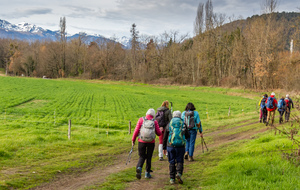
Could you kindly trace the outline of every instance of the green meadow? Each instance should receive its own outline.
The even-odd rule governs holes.
[[[173,111],[178,110],[183,111],[188,102],[193,102],[200,115],[204,130],[214,131],[218,126],[233,125],[241,121],[258,122],[258,112],[257,103],[263,93],[256,93],[244,90],[206,87],[176,86],[149,85],[145,84],[125,82],[102,81],[94,80],[90,81],[70,80],[5,77],[0,77],[0,189],[29,189],[52,179],[59,174],[87,171],[99,164],[104,165],[110,165],[117,155],[127,152],[131,146],[131,136],[128,132],[129,120],[132,125],[132,133],[139,117],[143,117],[149,108],[158,108],[165,99],[173,103]],[[279,137],[268,134],[264,134],[270,136],[258,138],[267,140],[259,140],[226,146],[225,150],[231,149],[233,153],[225,152],[226,158],[221,156],[220,150],[215,150],[216,154],[208,153],[204,155],[209,159],[218,159],[221,163],[216,165],[211,162],[207,163],[210,171],[203,172],[194,167],[195,173],[199,172],[199,175],[212,176],[208,179],[204,178],[201,184],[209,189],[231,189],[243,187],[247,189],[262,175],[259,165],[277,165],[281,160],[280,155],[273,159],[274,163],[264,159],[261,154],[264,149],[257,149],[256,144],[267,141],[271,145],[266,145],[265,149],[272,149],[282,144],[275,145]],[[180,188],[194,188],[192,176],[186,185]],[[292,177],[289,182],[291,189],[300,183],[293,181],[298,177]],[[294,168],[292,175],[300,171],[291,164],[284,168]],[[71,120],[71,139],[68,138],[68,124]],[[232,179],[222,174],[230,174],[238,183],[229,183]],[[282,167],[272,171],[268,170],[263,172],[281,173]],[[246,180],[243,175],[251,176],[250,180],[241,184],[241,180]],[[125,187],[124,180],[119,187]],[[257,187],[269,187],[257,184]],[[128,177],[126,169],[124,178]],[[113,175],[123,175],[122,172]],[[112,187],[107,189],[120,189]],[[285,181],[284,177],[280,180]],[[239,170],[244,167],[243,171]]]

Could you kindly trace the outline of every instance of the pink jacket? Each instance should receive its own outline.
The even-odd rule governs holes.
[[[133,134],[132,140],[134,143],[139,134],[141,126],[142,126],[143,122],[143,118],[139,118],[139,119],[136,126]],[[157,136],[163,135],[162,134],[162,133],[160,129],[159,128],[158,122],[156,120],[154,121],[155,125],[155,132]],[[142,141],[141,139],[138,139],[139,142],[146,143],[155,143],[155,138],[153,141],[149,142]],[[153,119],[153,116],[151,115],[146,115],[146,118],[149,120]]]

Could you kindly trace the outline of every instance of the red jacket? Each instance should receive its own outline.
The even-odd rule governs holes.
[[[277,109],[277,103],[278,103],[275,97],[274,96],[274,95],[269,96],[273,98],[273,107],[275,108],[269,109],[271,108],[267,108],[267,111],[273,111]],[[267,103],[268,99],[265,101],[265,102],[267,106]]]
[[[143,118],[139,118],[139,119],[137,123],[136,127],[133,134],[132,140],[134,143],[137,137],[138,137],[140,130],[141,127],[143,123]],[[156,120],[154,121],[155,125],[155,132],[157,136],[163,135],[162,134],[162,133],[160,129],[159,128],[158,122]],[[155,138],[153,141],[149,142],[142,141],[139,137],[138,141],[144,143],[155,143]],[[149,120],[153,119],[153,116],[151,115],[146,115],[146,118]]]

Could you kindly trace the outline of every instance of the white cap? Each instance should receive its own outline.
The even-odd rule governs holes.
[[[286,94],[286,98],[289,98],[289,94]]]
[[[270,94],[275,96],[275,93],[273,92]]]
[[[174,111],[173,113],[173,117],[179,117],[180,119],[181,115],[181,112],[179,111]]]
[[[146,113],[146,115],[152,115],[154,118],[155,114],[155,110],[152,108],[150,108]]]

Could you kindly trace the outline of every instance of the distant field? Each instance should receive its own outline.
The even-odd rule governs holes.
[[[96,163],[109,164],[116,154],[120,154],[130,148],[131,135],[128,135],[128,124],[131,120],[133,130],[139,117],[144,116],[149,108],[157,109],[165,99],[173,102],[173,110],[183,111],[188,102],[193,102],[199,112],[205,129],[212,128],[221,124],[226,124],[235,120],[257,117],[256,105],[260,95],[255,95],[241,90],[203,87],[157,86],[133,83],[101,81],[57,80],[5,77],[0,77],[0,165],[2,169],[0,173],[0,187],[13,187],[19,189],[33,187],[52,178],[59,172],[70,172],[79,169],[93,167]],[[67,138],[68,120],[72,120],[72,130],[71,141]],[[230,117],[227,116],[230,106]],[[245,98],[240,96],[250,97]]]
[[[188,102],[193,102],[200,114],[201,118],[207,118],[206,112],[212,118],[227,116],[230,105],[231,115],[236,115],[241,114],[243,110],[246,113],[256,111],[255,101],[250,99],[233,96],[227,96],[227,94],[240,93],[243,91],[217,88],[202,87],[192,88],[194,87],[157,86],[119,82],[79,81],[37,79],[25,78],[0,77],[0,111],[4,119],[8,122],[34,123],[43,124],[47,126],[67,124],[67,120],[71,119],[73,123],[85,126],[100,127],[108,127],[118,129],[125,129],[128,125],[128,121],[136,122],[138,118],[144,115],[148,108],[158,108],[164,100],[172,101],[174,106],[172,110],[179,110],[183,111]]]

